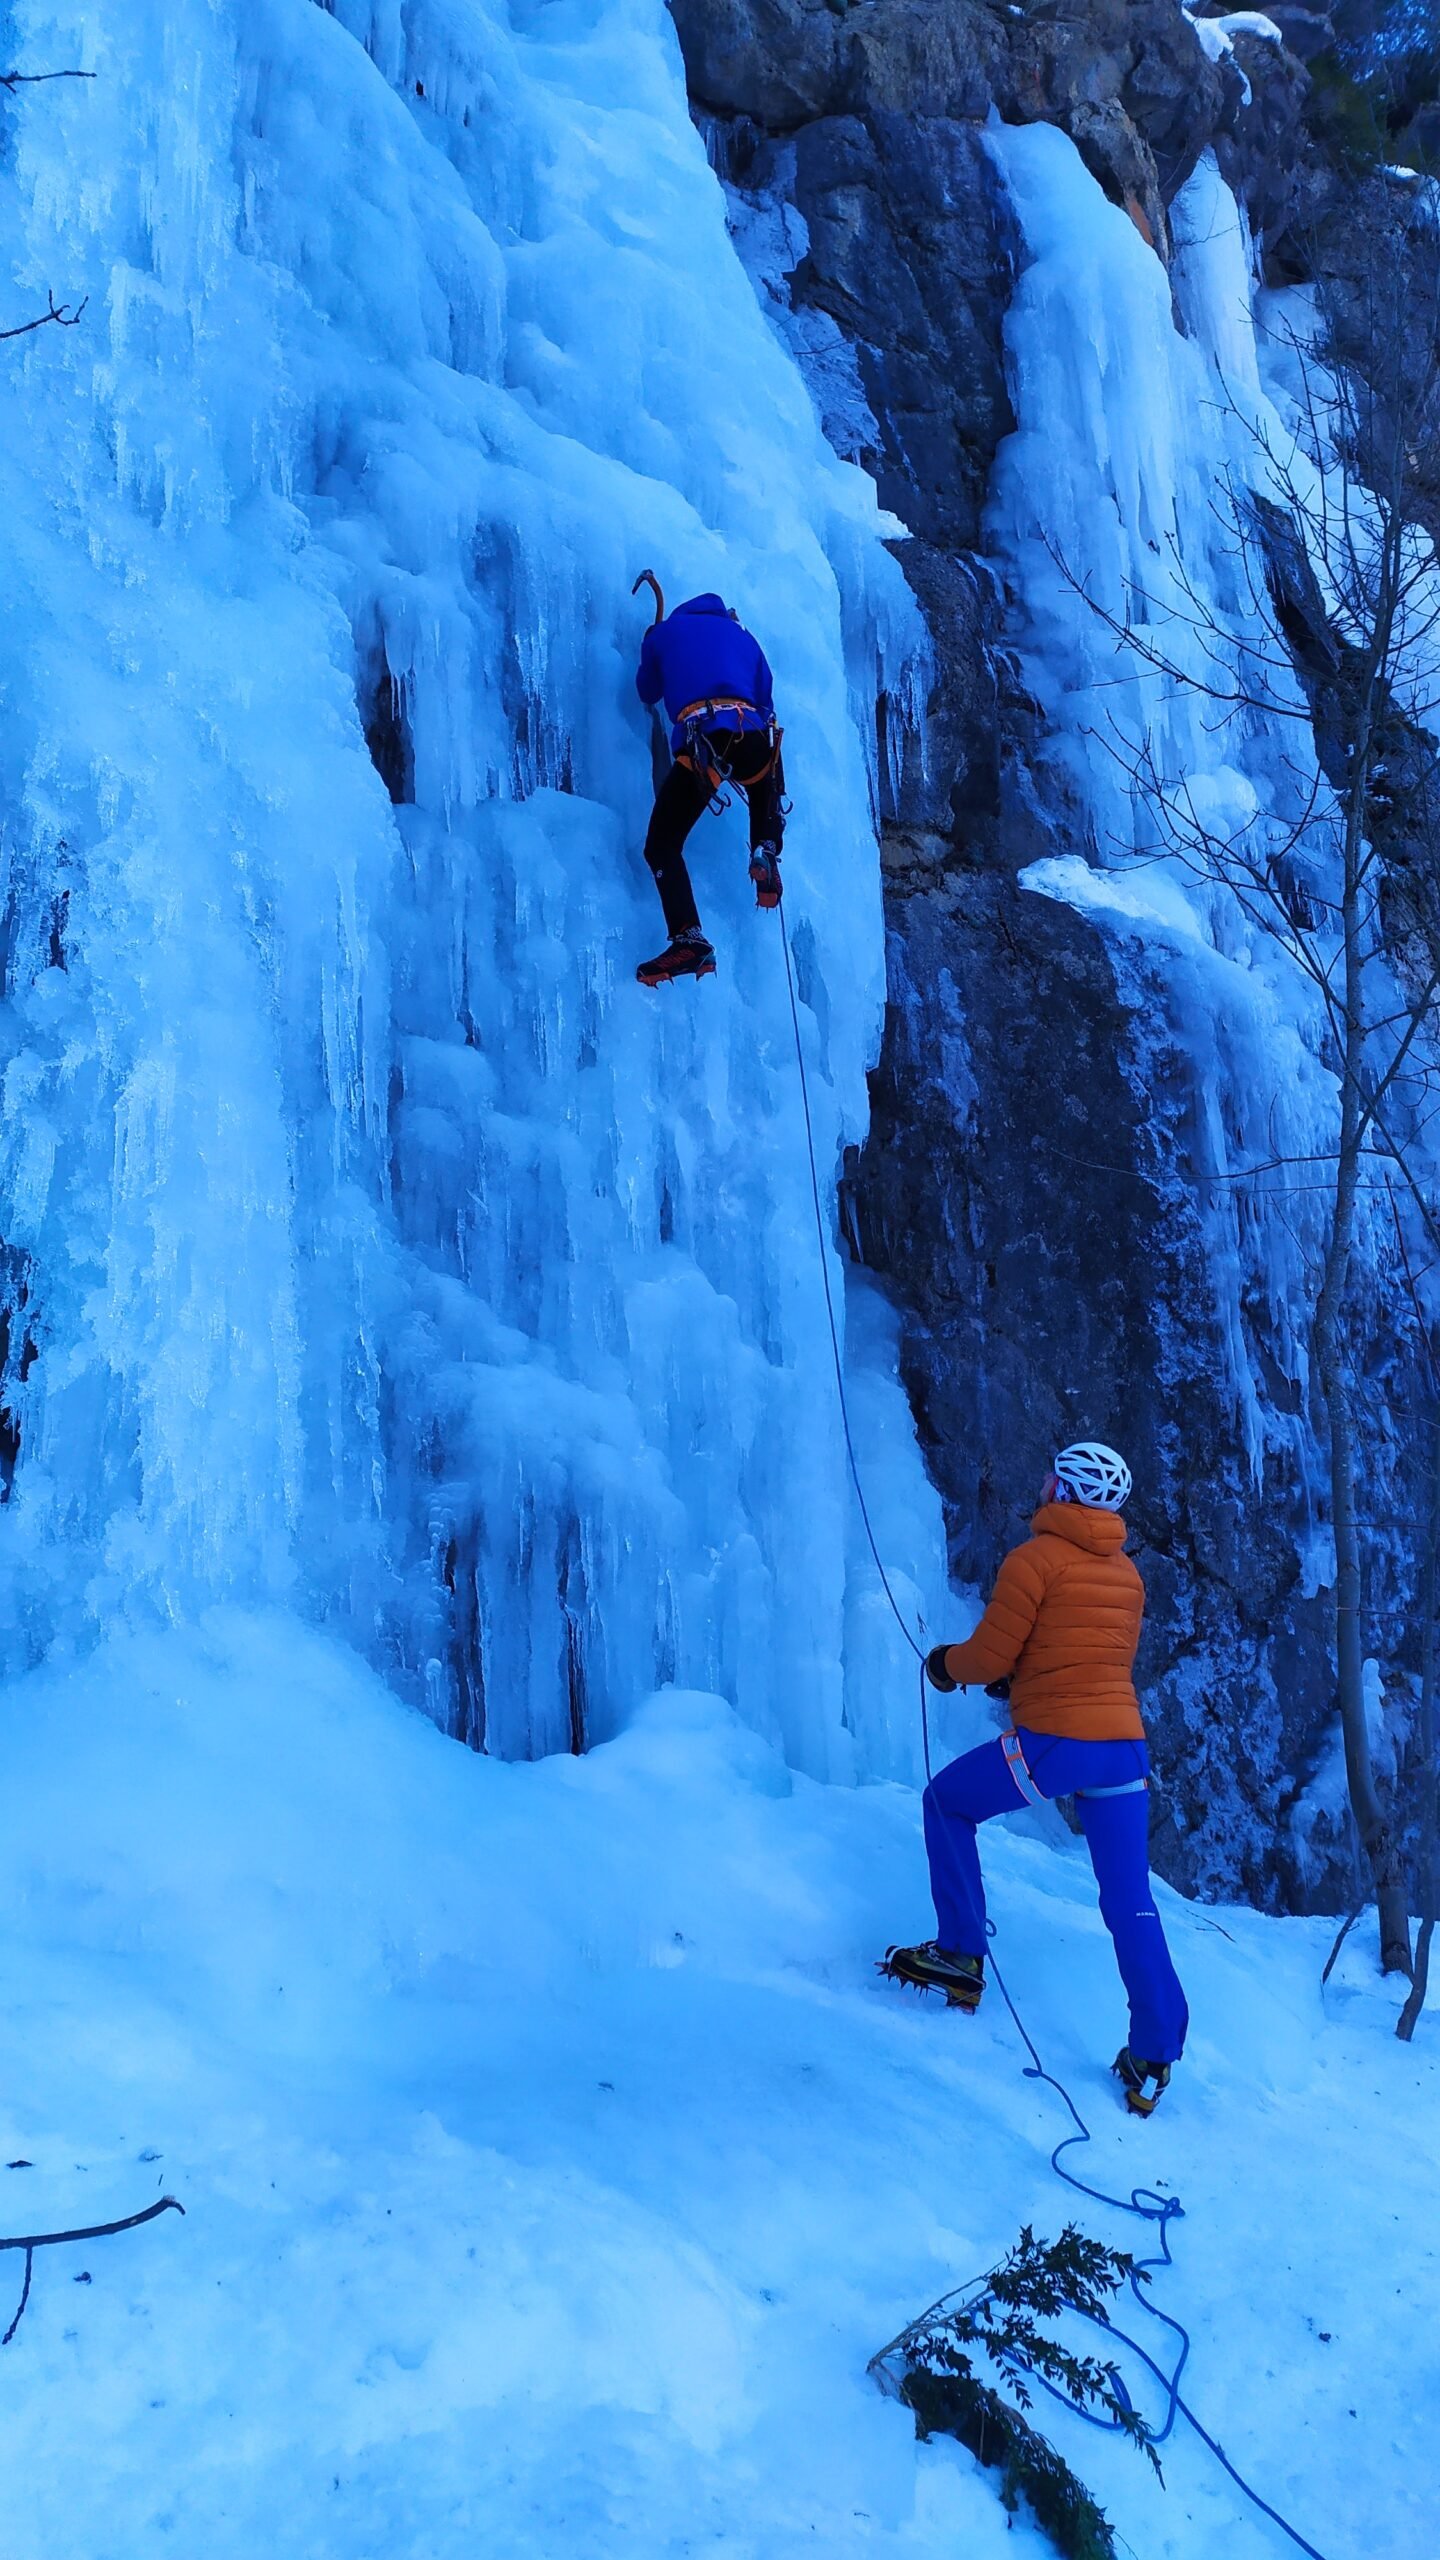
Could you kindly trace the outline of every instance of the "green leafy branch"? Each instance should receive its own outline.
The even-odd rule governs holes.
[[[1034,2405],[1032,2376],[1083,2412],[1100,2415],[1144,2453],[1162,2480],[1159,2456],[1145,2421],[1132,2406],[1113,2361],[1078,2353],[1042,2325],[1070,2313],[1108,2327],[1110,2298],[1127,2282],[1149,2280],[1130,2254],[1108,2248],[1071,2225],[1053,2242],[1038,2241],[1028,2225],[1006,2258],[953,2309],[935,2305],[873,2361],[913,2412],[922,2438],[945,2432],[966,2445],[983,2465],[1001,2470],[1001,2504],[1014,2513],[1022,2496],[1065,2560],[1115,2560],[1115,2538],[1102,2510],[1063,2458],[1023,2413]],[[1014,2406],[976,2368],[979,2355],[1004,2376]]]

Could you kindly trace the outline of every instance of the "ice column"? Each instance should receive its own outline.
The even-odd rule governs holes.
[[[1239,1421],[1257,1472],[1269,1438],[1294,1435],[1260,1390],[1243,1316],[1252,1297],[1267,1306],[1267,1340],[1295,1379],[1304,1377],[1303,1311],[1314,1266],[1316,1208],[1283,1169],[1324,1149],[1333,1123],[1334,1086],[1320,1059],[1325,1028],[1315,991],[1228,889],[1177,850],[1175,830],[1157,820],[1153,781],[1218,840],[1281,841],[1315,784],[1308,723],[1224,706],[1247,635],[1269,645],[1262,573],[1237,536],[1247,491],[1266,475],[1247,244],[1234,201],[1207,155],[1175,205],[1173,278],[1054,128],[994,129],[990,144],[1015,206],[1027,254],[1005,333],[1018,430],[1000,452],[991,531],[1007,575],[1027,681],[1043,704],[1053,747],[1057,803],[1072,811],[1076,838],[1025,875],[1028,887],[1079,905],[1107,930],[1121,993],[1131,1005],[1137,1070],[1149,1092],[1164,1090],[1178,1040],[1193,1101],[1184,1184],[1195,1181],[1216,1307]],[[1188,335],[1175,326],[1171,282]]]

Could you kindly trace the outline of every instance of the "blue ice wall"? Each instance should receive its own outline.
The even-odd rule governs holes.
[[[923,641],[865,476],[834,459],[729,242],[660,0],[128,0],[124,10],[16,0],[12,58],[94,72],[6,100],[0,260],[11,316],[88,294],[82,325],[17,341],[0,370],[0,487],[8,549],[0,708],[6,979],[0,1030],[0,1228],[11,1313],[7,1408],[19,1455],[0,1527],[0,1641],[12,1665],[126,1615],[188,1617],[219,1601],[287,1603],[335,1623],[454,1732],[514,1754],[604,1734],[660,1679],[724,1690],[801,1765],[834,1776],[913,1767],[911,1694],[848,1491],[777,922],[753,911],[739,814],[705,824],[695,868],[719,977],[652,997],[631,980],[660,923],[641,855],[651,743],[630,679],[647,606],[630,581],[653,564],[673,597],[718,587],[759,631],[775,664],[793,793],[788,902],[827,1222],[842,1144],[862,1133],[884,981],[873,774],[876,694],[913,701]],[[941,1546],[881,1312],[867,1303],[850,1364],[881,1536],[916,1608],[938,1606]]]

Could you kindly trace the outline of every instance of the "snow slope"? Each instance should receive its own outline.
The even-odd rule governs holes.
[[[0,1988],[8,2055],[0,2149],[5,2232],[103,2220],[171,2191],[187,2209],[133,2235],[40,2257],[30,2310],[0,2362],[0,2547],[14,2560],[130,2560],[164,2550],[208,2560],[534,2560],[534,2555],[1017,2555],[1042,2549],[955,2446],[915,2447],[909,2417],[865,2380],[866,2357],[941,2290],[994,2261],[1025,2220],[1053,2233],[1071,2208],[1046,2166],[1059,2109],[1022,2079],[1013,2031],[993,1994],[974,2023],[910,2002],[871,1971],[887,1937],[927,1925],[916,1796],[897,1785],[843,1790],[798,1777],[717,1698],[672,1692],[588,1758],[511,1766],[458,1750],[326,1639],[297,1640],[288,1621],[218,1615],[193,1639],[119,1639],[82,1672],[37,1674],[7,1694],[0,1751]],[[1025,1819],[988,1837],[1001,1960],[1028,2023],[1095,2123],[1100,2180],[1173,2185],[1188,2208],[1160,2299],[1195,2329],[1190,2393],[1234,2458],[1331,2559],[1421,2560],[1434,2519],[1436,2067],[1432,2040],[1401,2048],[1363,1947],[1320,1999],[1325,1925],[1163,1903],[1197,2014],[1193,2049],[1164,2112],[1143,2129],[1117,2111],[1105,2073],[1123,2018],[1081,1851],[1038,1840]],[[1183,2435],[1159,2491],[1136,2456],[1060,2419],[1056,2430],[1133,2549],[1151,2560],[1258,2559],[1287,2547]],[[1134,2231],[1089,2207],[1086,2225],[1123,2244]]]

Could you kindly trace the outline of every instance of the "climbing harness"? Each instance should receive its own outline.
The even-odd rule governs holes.
[[[1020,1736],[1012,1727],[1001,1735],[1001,1745],[1012,1780],[1023,1797],[1034,1806],[1043,1806],[1048,1801],[1036,1785],[1029,1770]]]
[[[1245,2498],[1280,2529],[1310,2560],[1324,2560],[1324,2555],[1246,2481],[1181,2393],[1180,2385],[1192,2347],[1185,2325],[1147,2300],[1141,2282],[1150,2269],[1173,2267],[1169,2228],[1184,2212],[1180,2198],[1136,2185],[1124,2199],[1089,2184],[1063,2163],[1063,2154],[1094,2139],[1066,2086],[1046,2069],[1017,2009],[991,1945],[986,1959],[1029,2060],[1022,2075],[1055,2090],[1076,2129],[1054,2145],[1049,2166],[1064,2184],[1107,2209],[1129,2214],[1156,2227],[1159,2251],[1137,2262],[1128,2283],[1138,2305],[1173,2335],[1179,2349],[1169,2374],[1139,2341],[1103,2315],[1094,2315],[1105,2336],[1127,2346],[1161,2385],[1167,2399],[1163,2425],[1150,2431],[1153,2444],[1165,2443],[1182,2416]],[[781,907],[782,941],[800,1086],[821,1271],[847,1459],[866,1536],[882,1588],[895,1620],[918,1662],[922,1736],[927,1782],[932,1778],[924,1649],[912,1633],[893,1591],[879,1549],[863,1487],[851,1425],[829,1269],[829,1247],[820,1195],[814,1134],[788,929]],[[1116,2433],[1117,2421],[1079,2407],[1041,2374],[1029,2378],[1088,2424]],[[973,2281],[933,2303],[881,2356],[908,2342],[943,2308],[976,2290]],[[1119,1787],[1084,1790],[1095,1797],[1140,1792],[1149,1782],[1140,1777]],[[1034,1787],[1014,1730],[1002,1740],[1015,1742],[1030,1790]],[[1022,1793],[1027,1793],[1008,1750],[1006,1756]],[[993,1942],[996,1926],[989,1920],[986,1933]],[[1116,2389],[1129,2398],[1117,2373]]]
[[[746,698],[716,695],[699,699],[685,706],[675,715],[677,725],[684,726],[692,722],[703,722],[721,711],[748,713],[760,718],[758,707]]]
[[[726,807],[725,793],[730,787],[753,789],[778,771],[778,789],[783,792],[783,767],[780,754],[784,733],[771,715],[763,730],[770,751],[759,770],[738,782],[731,769],[734,745],[744,738],[763,734],[738,727],[730,734],[733,742],[727,754],[720,752],[719,734],[708,725],[718,713],[748,714],[757,719],[764,719],[756,706],[740,697],[715,696],[685,706],[676,716],[676,725],[683,730],[684,741],[675,759],[711,784],[714,808]]]

